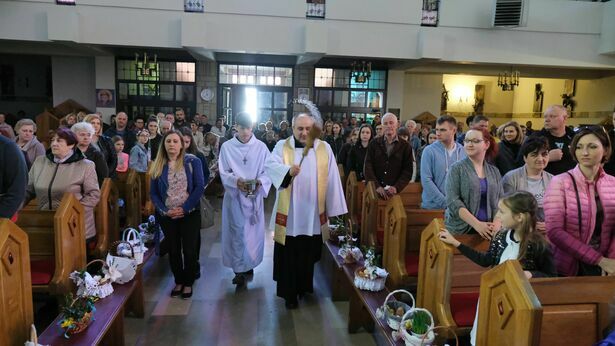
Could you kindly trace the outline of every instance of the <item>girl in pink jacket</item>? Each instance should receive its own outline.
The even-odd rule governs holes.
[[[574,169],[554,177],[547,190],[544,202],[545,220],[548,237],[552,244],[556,266],[560,275],[573,276],[599,275],[603,272],[609,275],[615,275],[615,177],[606,174],[601,165],[609,159],[611,152],[611,146],[607,134],[601,126],[591,126],[582,129],[573,138],[570,150],[573,158],[578,164]]]

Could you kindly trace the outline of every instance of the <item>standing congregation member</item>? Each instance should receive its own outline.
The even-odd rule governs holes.
[[[544,136],[549,142],[549,163],[545,170],[554,175],[563,173],[575,167],[575,162],[571,154],[571,149],[570,145],[574,136],[574,131],[566,125],[568,115],[567,110],[564,106],[558,105],[551,105],[544,113],[544,128],[531,134],[534,136]]]
[[[423,190],[422,193],[421,208],[426,209],[446,209],[447,205],[446,192],[446,181],[447,175],[453,164],[467,157],[463,147],[455,141],[456,127],[456,118],[446,115],[438,118],[436,122],[436,135],[437,141],[427,146],[422,150],[420,167],[421,171],[420,176]]]
[[[471,129],[466,133],[464,141],[464,148],[467,158],[461,160],[452,165],[446,179],[446,188],[447,208],[445,214],[445,226],[453,234],[473,234],[477,233],[485,239],[490,239],[499,229],[499,223],[493,221],[497,210],[498,202],[503,193],[500,174],[496,167],[488,163],[497,153],[497,147],[488,130]]]
[[[110,127],[104,134],[109,137],[113,137],[117,135],[122,137],[124,141],[124,152],[128,154],[136,142],[136,136],[134,131],[129,130],[127,126],[128,122],[128,116],[123,112],[119,112],[115,119],[115,127]]]
[[[553,176],[544,170],[548,163],[549,155],[548,156],[549,146],[547,139],[543,137],[534,136],[525,141],[520,150],[521,154],[526,165],[508,172],[502,179],[504,194],[508,194],[519,191],[526,191],[532,193],[537,201],[538,206],[537,215],[537,229],[542,232],[546,231],[545,225],[544,221],[545,217],[543,205],[544,196]]]
[[[76,149],[81,151],[87,160],[94,161],[99,187],[102,187],[103,180],[109,175],[107,164],[102,153],[91,144],[93,135],[95,131],[92,125],[86,122],[78,122],[71,127],[71,131],[74,133],[78,140],[76,147]]]
[[[508,172],[519,167],[517,161],[519,157],[520,147],[524,140],[524,136],[519,125],[516,121],[511,121],[504,124],[498,128],[497,133],[501,141],[498,145],[499,148],[497,156],[494,163],[499,170],[501,175],[503,176]]]
[[[350,171],[348,164],[348,157],[351,149],[357,141],[359,136],[359,127],[350,130],[345,143],[343,145],[337,157],[338,164],[342,164],[344,168],[345,175],[347,176]]]
[[[333,152],[337,160],[338,155],[344,143],[342,136],[342,128],[341,124],[337,122],[333,122],[331,128],[331,135],[325,136],[324,140],[330,145]]]
[[[356,175],[358,181],[365,181],[364,172],[364,168],[365,158],[369,144],[373,138],[373,128],[368,124],[362,124],[359,129],[359,137],[356,142],[350,150],[347,160],[347,164],[349,171],[354,171]]]
[[[89,114],[84,119],[84,121],[92,125],[94,129],[94,133],[92,137],[91,144],[102,153],[107,165],[108,176],[115,179],[116,175],[117,157],[112,139],[110,137],[103,135],[103,129],[101,117],[97,114]]]
[[[411,180],[413,175],[413,161],[412,148],[408,142],[398,137],[397,133],[398,123],[397,117],[392,113],[386,113],[382,118],[383,136],[377,137],[369,143],[365,160],[364,174],[367,182],[373,181],[376,187],[376,191],[381,198],[386,200],[403,190]]]
[[[15,128],[17,134],[16,141],[17,144],[21,150],[25,154],[27,167],[30,168],[32,164],[38,156],[41,156],[45,154],[45,148],[38,140],[35,134],[37,129],[36,124],[30,119],[21,119],[16,123]]]
[[[137,134],[137,142],[130,152],[129,163],[129,168],[131,168],[138,172],[142,173],[147,172],[148,165],[149,159],[148,152],[146,146],[148,142],[150,135],[148,130],[142,129]]]
[[[466,119],[466,121],[469,130],[474,129],[482,130],[486,130],[489,131],[489,120],[486,116],[482,115],[478,114],[480,115],[471,116]],[[465,133],[458,136],[457,141],[459,144],[464,145]]]
[[[313,281],[314,265],[320,258],[323,237],[322,231],[326,240],[328,233],[328,218],[348,213],[338,170],[332,150],[326,142],[316,139],[302,162],[304,148],[308,141],[308,135],[313,125],[317,126],[313,117],[305,113],[295,115],[292,122],[293,136],[285,140],[279,141],[267,161],[265,169],[277,191],[270,227],[275,231],[274,260],[274,279],[277,283],[277,295],[285,299],[286,308],[292,309],[298,306],[297,298],[313,291]]]
[[[116,172],[124,173],[128,171],[129,167],[129,155],[123,152],[124,146],[124,139],[120,136],[115,136],[111,139],[113,141],[117,159]]]
[[[78,140],[74,133],[66,128],[58,128],[51,140],[50,148],[45,156],[40,156],[35,160],[29,173],[29,178],[24,206],[32,199],[37,198],[38,210],[56,210],[59,206],[65,192],[71,192],[84,208],[85,216],[85,236],[88,249],[92,249],[96,242],[96,232],[94,214],[94,209],[99,201],[100,193],[95,166],[93,162],[85,158],[81,150],[77,149]]]
[[[554,255],[559,275],[567,276],[598,276],[603,271],[610,275],[615,275],[615,177],[609,175],[604,172],[602,165],[610,157],[612,149],[608,136],[601,126],[592,126],[580,130],[574,137],[571,144],[571,158],[578,163],[576,167],[553,178],[546,193],[544,203],[546,228],[549,239],[554,247]]]
[[[11,218],[21,206],[25,198],[26,186],[28,182],[28,170],[24,156],[15,143],[10,139],[0,135],[0,218]]]
[[[239,286],[245,285],[249,276],[253,275],[253,269],[262,262],[264,249],[265,230],[264,209],[264,200],[267,196],[272,182],[265,173],[265,163],[269,155],[269,151],[265,144],[256,138],[252,132],[252,122],[248,113],[239,113],[236,118],[236,122],[238,131],[236,136],[222,145],[218,163],[221,180],[225,190],[222,212],[222,257],[223,265],[232,269],[235,274],[232,283]]]
[[[15,138],[15,134],[12,127],[8,123],[4,122],[6,121],[6,115],[2,113],[0,113],[0,133],[1,133],[6,137],[12,140],[16,139]]]
[[[147,127],[149,134],[149,140],[147,144],[148,154],[151,161],[155,161],[160,145],[162,136],[158,133],[158,120],[154,117],[150,117],[147,123]]]
[[[151,183],[151,199],[155,207],[160,224],[169,245],[169,256],[170,264],[175,280],[175,286],[171,293],[171,297],[181,297],[188,300],[192,295],[192,286],[200,271],[198,263],[198,258],[200,223],[200,198],[204,192],[204,185],[202,165],[198,158],[190,154],[186,154],[181,133],[172,130],[166,133],[163,137],[156,160],[152,164],[150,169]]]
[[[440,231],[439,236],[442,241],[455,247],[465,256],[477,264],[484,267],[493,267],[509,260],[519,260],[525,275],[529,279],[535,277],[551,277],[557,275],[549,245],[546,239],[536,228],[536,213],[537,205],[535,200],[529,192],[518,192],[510,196],[503,198],[498,204],[498,212],[504,229],[495,234],[486,253],[477,251],[459,242],[446,230]],[[476,346],[476,338],[478,315],[478,306],[471,332],[471,344]]]

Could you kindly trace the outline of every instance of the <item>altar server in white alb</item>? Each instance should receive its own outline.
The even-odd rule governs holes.
[[[239,286],[245,285],[248,279],[253,273],[253,269],[262,262],[264,246],[265,228],[263,199],[267,197],[272,182],[265,173],[265,163],[270,154],[265,144],[253,135],[251,117],[246,113],[239,113],[236,118],[237,130],[235,137],[222,145],[218,163],[221,180],[225,189],[222,212],[222,253],[223,265],[233,269],[235,276],[232,282]]]
[[[339,173],[333,152],[327,142],[316,139],[302,162],[303,152],[308,140],[310,130],[315,124],[314,119],[311,115],[305,113],[294,116],[292,123],[294,135],[278,142],[268,160],[265,169],[277,191],[276,201],[272,213],[270,229],[274,231],[274,270],[273,277],[277,284],[277,295],[285,299],[286,307],[291,310],[298,306],[298,299],[306,293],[312,293],[314,265],[320,258],[322,242],[328,237],[328,218],[347,213],[347,209]]]

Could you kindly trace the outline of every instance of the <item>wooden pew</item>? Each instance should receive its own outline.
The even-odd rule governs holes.
[[[375,246],[379,248],[383,247],[384,239],[385,211],[387,201],[380,199],[376,192],[376,188],[374,182],[368,182],[363,193],[363,198],[361,218],[361,245],[368,246]],[[420,208],[421,196],[422,189],[420,183],[409,183],[404,190],[398,193],[405,207],[409,207]]]
[[[82,269],[86,263],[84,208],[76,198],[70,193],[65,193],[59,207],[56,211],[44,211],[28,209],[21,210],[18,225],[22,229],[28,234],[29,242],[33,292],[45,292],[56,295],[67,293],[74,287],[68,275],[73,271]]]
[[[573,345],[591,345],[601,339],[602,333],[609,325],[608,305],[612,300],[615,293],[615,277],[568,277],[564,278],[537,278],[529,281],[543,308],[542,324],[540,328],[540,345],[555,345],[563,343]],[[443,243],[436,237],[441,224],[441,220],[434,220],[422,234],[419,268],[419,278],[417,304],[430,310],[433,314],[437,324],[451,327],[461,334],[471,329],[476,309],[477,292],[480,288],[479,274],[485,270],[472,263],[451,246]],[[468,245],[479,244],[482,252],[487,241],[482,242],[474,236],[456,237]]]
[[[360,230],[361,214],[363,192],[365,189],[365,183],[361,181],[357,181],[356,172],[352,171],[347,175],[345,193],[346,201],[349,213],[349,218],[353,226]]]
[[[93,257],[102,258],[107,254],[110,244],[119,239],[119,208],[118,203],[119,193],[113,182],[110,178],[105,178],[100,193],[100,200],[95,209],[95,219],[97,242],[96,246],[92,252]]]
[[[140,176],[140,180],[141,188],[140,186],[141,198],[140,200],[141,204],[141,212],[142,218],[146,218],[150,215],[154,214],[154,207],[150,197],[150,189],[151,177],[149,172],[141,172],[137,174]]]
[[[122,228],[129,227],[137,228],[141,221],[141,179],[139,173],[130,168],[127,173],[118,173],[116,182],[119,194],[119,197],[123,199],[125,203],[126,216],[126,220],[124,224],[120,225]]]
[[[405,208],[403,204],[400,196],[395,196],[388,202],[385,212],[385,229],[383,255],[383,266],[389,273],[389,288],[391,289],[403,287],[412,289],[416,286],[418,275],[419,255],[420,241],[421,233],[430,222],[435,219],[444,217],[444,210],[411,209]]]
[[[425,308],[432,312],[437,325],[452,328],[459,335],[469,334],[473,324],[479,292],[480,275],[488,269],[475,264],[460,253],[453,247],[442,242],[438,237],[439,230],[444,227],[444,219],[434,219],[421,234],[417,292],[417,306]],[[462,243],[485,252],[489,243],[478,236],[468,235],[455,237]],[[443,331],[449,338],[453,335]]]
[[[30,326],[33,322],[32,289],[30,271],[30,261],[28,237],[26,233],[8,219],[0,219],[0,254],[1,258],[0,271],[0,315],[0,345],[23,345],[24,341],[28,339],[30,332]]]
[[[522,346],[539,344],[541,322],[543,317],[543,310],[538,299],[526,277],[519,262],[515,260],[509,260],[484,273],[481,278],[480,291],[480,302],[477,335],[477,345],[517,345]],[[588,345],[590,344],[569,343],[569,339],[560,339],[571,345]]]
[[[340,177],[340,180],[342,184],[342,186],[345,192],[346,184],[346,177],[344,168],[343,164],[339,163],[337,165]]]
[[[36,134],[39,141],[45,145],[45,148],[48,148],[50,143],[50,138],[48,134],[50,130],[54,130],[58,128],[60,124],[59,119],[51,113],[46,110],[35,117],[35,121],[37,126],[37,130]]]

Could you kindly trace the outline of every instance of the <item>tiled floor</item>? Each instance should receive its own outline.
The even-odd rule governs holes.
[[[315,275],[315,294],[301,300],[299,309],[289,311],[284,306],[284,300],[275,296],[275,283],[272,279],[272,261],[273,243],[271,233],[267,233],[264,260],[255,270],[254,280],[245,289],[237,290],[231,282],[234,275],[231,269],[222,266],[220,246],[220,213],[216,213],[216,222],[214,227],[202,230],[201,266],[202,278],[196,282],[192,300],[171,299],[168,295],[174,285],[167,258],[152,258],[146,268],[145,294],[146,306],[145,319],[125,318],[126,345],[343,345],[374,345],[373,337],[365,332],[351,335],[347,333],[348,302],[332,302],[323,274],[318,265]],[[266,213],[267,221],[274,201],[270,197],[267,201]],[[209,198],[215,208],[220,208],[222,199]]]

